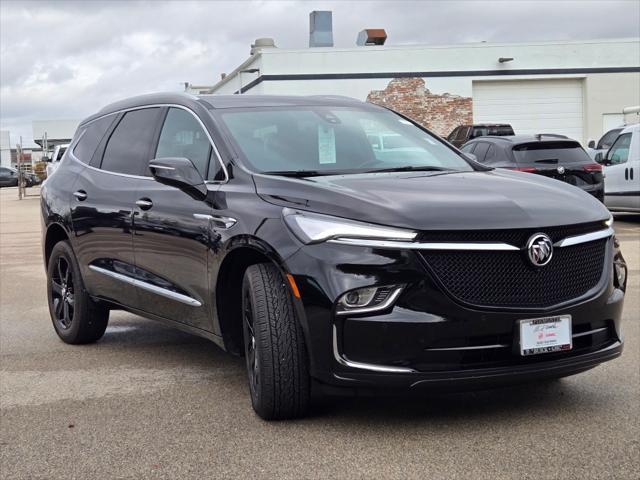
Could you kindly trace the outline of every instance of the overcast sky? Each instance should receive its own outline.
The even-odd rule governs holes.
[[[112,101],[137,94],[161,91],[183,91],[183,83],[212,84],[247,58],[251,42],[257,37],[273,37],[280,48],[299,48],[308,46],[308,15],[311,10],[333,10],[334,45],[341,47],[354,45],[357,33],[364,28],[386,28],[389,44],[443,44],[477,42],[514,42],[634,37],[640,36],[640,0],[520,1],[347,1],[146,1],[48,1],[22,2],[2,0],[0,4],[0,113],[2,128],[10,130],[13,145],[21,134],[26,145],[31,142],[31,120],[81,119]]]

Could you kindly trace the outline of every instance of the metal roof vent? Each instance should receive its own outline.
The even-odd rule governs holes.
[[[384,29],[365,29],[358,33],[356,44],[360,46],[385,45],[384,44],[387,38],[387,35]]]
[[[332,11],[312,11],[309,15],[310,22],[309,41],[309,47],[333,47],[332,16]]]
[[[250,54],[253,55],[257,52],[263,49],[268,48],[277,48],[273,38],[264,37],[266,38],[257,38],[251,46]]]

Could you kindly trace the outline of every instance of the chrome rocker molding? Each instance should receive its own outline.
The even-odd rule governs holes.
[[[338,346],[337,328],[335,324],[333,326],[333,352],[335,360],[340,364],[347,367],[376,372],[395,373],[415,373],[416,371],[410,368],[385,366],[351,361],[348,360],[340,354]]]
[[[88,265],[91,270],[104,275],[109,276],[118,280],[143,289],[156,294],[191,306],[198,307],[202,306],[201,302],[188,296],[141,281],[122,274],[93,265]]]
[[[467,251],[518,251],[522,250],[514,245],[498,242],[409,242],[403,241],[381,240],[354,238],[337,238],[328,241],[329,243],[376,248],[423,250],[444,250]],[[555,243],[554,247],[559,248],[572,246],[597,240],[609,237],[614,234],[613,228],[610,227],[597,231],[575,236],[567,237]]]

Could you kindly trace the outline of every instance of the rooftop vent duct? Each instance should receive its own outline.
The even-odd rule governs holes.
[[[276,48],[276,46],[273,38],[257,38],[251,46],[250,54],[253,55],[262,49],[267,48]]]
[[[358,35],[356,42],[358,46],[385,45],[384,44],[387,38],[387,35],[384,29],[363,29]]]
[[[309,42],[309,47],[333,47],[332,16],[332,11],[312,11],[309,16],[310,21]]]

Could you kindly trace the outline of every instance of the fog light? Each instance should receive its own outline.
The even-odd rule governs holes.
[[[614,262],[614,270],[616,287],[620,288],[624,290],[626,286],[627,273],[627,269],[625,264],[618,262]]]
[[[338,315],[361,313],[369,313],[383,310],[391,306],[398,297],[405,285],[390,285],[392,286],[368,287],[353,290],[342,295],[338,301],[337,312]]]

